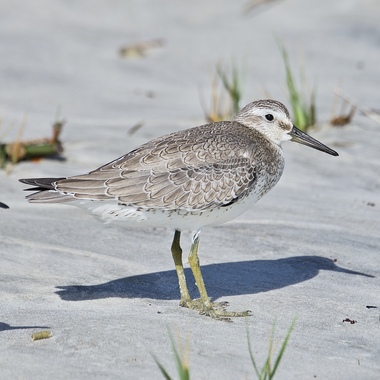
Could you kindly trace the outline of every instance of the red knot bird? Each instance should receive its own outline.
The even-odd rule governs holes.
[[[249,315],[251,311],[235,312],[226,310],[227,303],[211,302],[207,293],[200,267],[198,252],[200,232],[203,227],[219,225],[236,218],[268,192],[280,180],[284,167],[284,157],[281,144],[286,141],[295,141],[334,156],[338,153],[306,134],[293,125],[288,110],[282,103],[272,100],[259,100],[249,104],[236,114],[232,121],[216,122],[176,132],[154,139],[89,173],[70,177],[19,179],[24,183],[35,187],[28,189],[35,192],[26,197],[30,203],[66,203],[75,205],[86,210],[106,223],[115,223],[127,227],[168,227],[175,231],[171,249],[179,282],[180,305],[217,319],[228,320],[229,318]],[[188,290],[182,260],[182,250],[180,244],[181,231],[192,231],[192,242],[188,259],[200,295],[200,299],[192,299]]]

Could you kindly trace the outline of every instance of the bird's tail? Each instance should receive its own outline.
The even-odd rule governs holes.
[[[33,186],[33,187],[25,189],[25,191],[33,191],[34,193],[27,196],[26,199],[31,203],[59,203],[68,202],[73,200],[72,195],[68,194],[62,193],[56,190],[56,185],[58,181],[66,178],[32,178],[28,179],[19,179],[20,182]]]

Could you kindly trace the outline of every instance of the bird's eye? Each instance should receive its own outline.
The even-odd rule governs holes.
[[[266,114],[265,117],[266,120],[269,121],[273,121],[274,120],[274,116],[271,114]]]

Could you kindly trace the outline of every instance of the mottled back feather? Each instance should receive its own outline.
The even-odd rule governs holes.
[[[165,135],[144,144],[127,154],[87,174],[61,179],[49,179],[23,180],[23,182],[37,186],[34,190],[41,191],[27,197],[30,202],[58,202],[78,199],[115,200],[122,204],[148,209],[150,208],[166,210],[208,210],[233,203],[237,199],[249,193],[256,179],[257,164],[254,159],[253,142],[263,138],[259,133],[233,121],[209,124]]]

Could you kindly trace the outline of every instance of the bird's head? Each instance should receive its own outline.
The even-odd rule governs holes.
[[[268,99],[264,100],[255,101],[249,104],[236,114],[233,120],[258,131],[264,135],[275,144],[280,145],[285,141],[294,141],[335,156],[338,156],[338,153],[328,147],[300,130],[292,123],[289,112],[283,104],[277,101]]]

